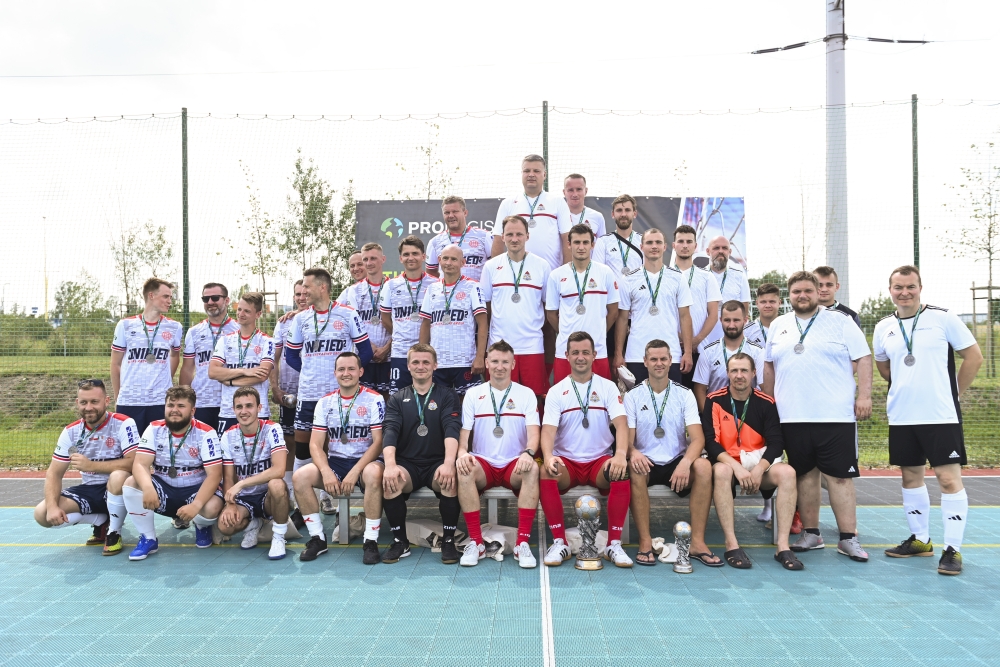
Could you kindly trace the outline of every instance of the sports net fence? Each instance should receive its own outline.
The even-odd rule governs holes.
[[[140,283],[151,274],[181,282],[185,259],[189,267],[190,303],[175,300],[176,320],[201,321],[200,285],[210,281],[224,282],[233,294],[253,289],[268,293],[268,311],[261,328],[271,329],[275,315],[291,304],[291,284],[305,266],[325,264],[340,283],[348,282],[345,259],[353,247],[354,202],[361,200],[503,197],[518,193],[520,158],[543,151],[543,110],[539,108],[419,117],[247,116],[192,113],[187,116],[189,242],[183,245],[182,114],[0,122],[0,216],[5,242],[0,310],[0,467],[45,466],[61,427],[73,420],[76,380],[109,375],[111,333],[118,318],[141,310]],[[550,191],[560,191],[565,174],[584,173],[591,195],[742,197],[745,203],[746,259],[753,285],[829,262],[828,248],[850,266],[835,266],[849,285],[848,305],[860,311],[866,333],[894,308],[886,295],[889,270],[914,260],[913,124],[910,101],[849,106],[845,113],[847,173],[831,173],[841,202],[846,193],[848,226],[828,230],[826,206],[827,110],[821,108],[734,112],[610,112],[550,107],[547,116]],[[1000,248],[1000,220],[994,196],[1000,183],[1000,105],[923,103],[919,104],[919,259],[925,287],[923,301],[959,312],[976,335],[987,359],[962,405],[970,464],[1000,465],[998,389],[994,351],[1000,294],[989,289],[993,256]],[[887,465],[886,384],[875,374],[874,417],[860,426],[862,465]],[[301,193],[309,194],[310,210],[301,206]]]

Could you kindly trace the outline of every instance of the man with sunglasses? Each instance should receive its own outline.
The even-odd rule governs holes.
[[[179,380],[179,384],[190,386],[194,389],[197,395],[195,418],[202,422],[214,425],[218,423],[221,400],[221,384],[209,377],[209,364],[218,343],[224,336],[236,332],[240,327],[228,314],[230,302],[227,288],[219,283],[210,282],[203,287],[202,300],[207,318],[191,327],[186,334]]]

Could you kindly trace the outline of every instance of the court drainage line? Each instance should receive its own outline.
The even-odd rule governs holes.
[[[541,612],[543,660],[544,667],[555,667],[554,645],[551,600],[548,566],[544,564],[544,557],[546,550],[546,532],[547,526],[543,515],[540,511],[538,518],[539,539],[538,540],[540,575]]]

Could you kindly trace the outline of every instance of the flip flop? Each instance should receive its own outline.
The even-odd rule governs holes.
[[[774,559],[780,563],[787,570],[804,570],[804,565],[796,556],[791,550],[786,550],[774,554]]]
[[[724,552],[725,561],[732,567],[739,569],[749,569],[753,566],[748,556],[742,548],[738,548],[733,550]]]
[[[655,551],[651,550],[649,551],[641,551],[637,552],[637,556],[635,560],[635,564],[646,566],[654,566],[658,563],[654,552]],[[642,557],[647,557],[651,559],[647,561],[642,559]]]
[[[725,562],[721,559],[717,562],[713,562],[706,560],[709,558],[718,558],[712,551],[704,553],[689,553],[690,558],[698,561],[704,565],[710,567],[721,567],[725,565]]]

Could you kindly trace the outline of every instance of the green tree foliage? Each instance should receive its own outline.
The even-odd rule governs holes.
[[[240,161],[247,183],[249,211],[236,223],[239,233],[237,238],[227,240],[230,247],[236,254],[235,263],[251,275],[257,277],[261,292],[267,292],[267,278],[278,274],[284,266],[279,250],[280,241],[276,233],[274,222],[263,208],[260,201],[259,190],[255,185],[248,167]]]
[[[881,293],[876,297],[868,297],[862,304],[858,312],[862,327],[866,334],[871,335],[878,321],[892,314],[896,309],[890,297],[884,295]]]
[[[166,237],[167,227],[155,225],[151,219],[143,223],[134,222],[127,227],[123,225],[113,234],[111,245],[117,285],[123,294],[127,312],[138,312],[142,300],[140,292],[143,282],[150,277],[157,277],[169,280],[173,270],[174,248]]]
[[[440,125],[433,123],[426,123],[428,130],[428,137],[426,145],[414,147],[420,158],[420,165],[411,170],[402,162],[395,164],[403,171],[416,173],[419,180],[415,183],[410,192],[399,190],[394,193],[385,193],[392,198],[399,197],[405,199],[420,198],[429,200],[446,196],[453,188],[452,176],[459,171],[458,165],[453,169],[446,168],[444,161],[440,156],[439,140],[440,134]]]
[[[748,280],[751,290],[755,290],[761,285],[767,283],[772,283],[781,288],[783,295],[787,288],[787,277],[785,273],[775,270],[770,270],[758,278],[749,278]]]

